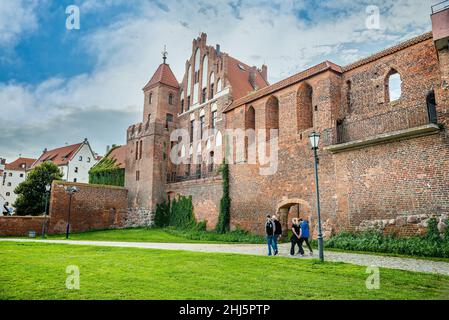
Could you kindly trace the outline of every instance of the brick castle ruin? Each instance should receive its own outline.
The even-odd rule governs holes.
[[[319,168],[322,212],[326,236],[344,230],[375,228],[399,231],[405,235],[419,233],[425,228],[427,219],[433,215],[444,222],[449,211],[449,139],[447,127],[449,123],[449,8],[432,14],[433,31],[414,38],[346,66],[342,66],[326,61],[272,85],[268,85],[266,65],[259,68],[248,65],[221,51],[220,46],[208,46],[206,33],[193,41],[191,57],[186,61],[184,78],[178,82],[165,59],[143,90],[144,96],[143,121],[127,129],[127,149],[125,186],[128,190],[128,205],[135,220],[148,222],[158,203],[178,195],[192,195],[196,219],[207,221],[208,228],[213,228],[217,221],[222,190],[222,180],[217,169],[223,158],[229,156],[230,168],[231,226],[262,234],[266,213],[279,213],[284,224],[293,216],[307,216],[315,223],[316,210],[313,158],[308,137],[312,131],[320,132]],[[225,134],[231,129],[252,130],[258,135],[262,131],[269,146],[270,140],[277,141],[277,154],[264,153],[253,134],[241,140]],[[275,173],[261,174],[269,165],[262,158],[271,157],[276,161]],[[185,137],[173,138],[173,131],[184,128]],[[394,77],[401,84],[393,92],[390,87]],[[174,163],[172,157],[175,152],[181,163]]]

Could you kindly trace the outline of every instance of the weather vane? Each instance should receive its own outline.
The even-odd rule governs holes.
[[[165,61],[162,63],[166,64],[166,61],[168,54],[166,45],[164,45],[164,51],[162,53],[163,57],[163,61]]]

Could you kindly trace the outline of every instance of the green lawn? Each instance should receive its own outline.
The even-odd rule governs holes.
[[[380,290],[366,290],[365,282],[367,277],[366,268],[348,264],[327,262],[323,264],[316,261],[284,258],[227,254],[216,254],[124,248],[115,248],[33,243],[0,243],[0,299],[277,299],[443,299],[449,299],[449,277],[386,269],[380,269]],[[68,265],[77,265],[80,270],[80,291],[65,289],[66,274],[65,270]]]
[[[252,235],[239,231],[232,232],[225,234],[219,234],[212,232],[185,230],[179,230],[171,228],[159,229],[136,228],[134,229],[108,230],[102,231],[96,231],[73,234],[69,235],[71,240],[113,241],[136,242],[176,243],[227,243],[231,242],[250,243],[261,243],[265,242],[264,238],[262,237]],[[65,239],[65,235],[55,235],[47,237],[49,239]]]

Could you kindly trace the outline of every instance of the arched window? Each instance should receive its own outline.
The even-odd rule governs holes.
[[[190,96],[192,81],[192,72],[190,64],[187,69],[187,96]]]
[[[149,104],[152,104],[152,98],[153,94],[151,93],[149,93],[149,97],[148,98]]]
[[[200,67],[200,50],[198,47],[195,53],[195,72],[199,71]]]
[[[313,127],[313,107],[312,103],[313,93],[312,87],[306,83],[302,83],[298,89],[297,96],[297,109],[296,107],[297,115],[297,123],[298,131],[300,132]]]
[[[217,147],[222,146],[222,135],[220,131],[219,131],[216,136],[215,139],[215,144]]]
[[[168,99],[169,104],[172,105],[174,104],[173,97],[175,96],[171,93],[170,92]]]
[[[279,129],[279,103],[278,99],[274,96],[271,96],[268,100],[266,106],[266,118],[265,118],[267,134],[267,140],[271,139],[270,131],[273,130]]]
[[[386,103],[396,101],[400,99],[402,94],[402,80],[400,74],[394,69],[392,69],[388,74],[385,83]]]
[[[220,79],[218,79],[217,84],[217,93],[218,93],[222,91],[222,80]]]
[[[207,87],[207,83],[208,65],[208,57],[206,54],[203,59],[202,72],[202,88],[206,88]]]
[[[210,76],[210,90],[209,99],[213,99],[215,91],[214,92],[214,88],[215,80],[214,73],[212,72]]]
[[[250,161],[248,160],[254,161],[254,157],[256,156],[255,142],[255,131],[254,132],[250,134],[250,129],[251,130],[255,130],[256,126],[255,123],[255,111],[254,107],[250,106],[247,111],[246,113],[245,120],[245,129],[249,131],[247,131],[247,135],[245,137],[245,157],[246,161]],[[248,156],[252,156],[251,160]]]
[[[180,96],[181,100],[181,112],[180,112],[181,114],[184,113],[184,92],[182,91]]]

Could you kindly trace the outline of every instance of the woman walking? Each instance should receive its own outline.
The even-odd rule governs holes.
[[[290,256],[294,256],[295,254],[295,247],[297,244],[299,248],[299,252],[300,256],[303,256],[304,252],[302,249],[302,248],[299,241],[300,237],[300,226],[297,218],[293,218],[292,221],[292,229],[291,243]]]

